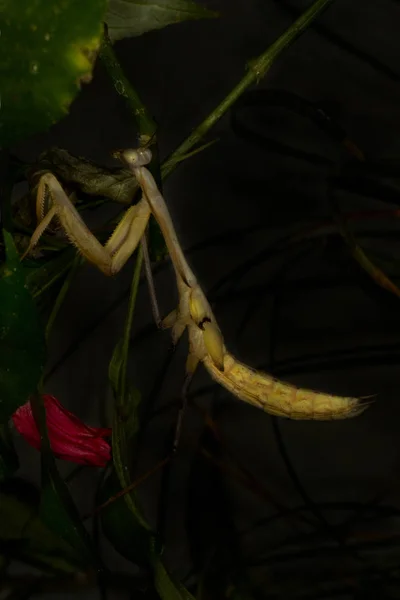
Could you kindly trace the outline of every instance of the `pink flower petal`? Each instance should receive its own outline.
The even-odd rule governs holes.
[[[98,428],[88,426],[72,413],[65,408],[61,404],[54,396],[44,394],[43,399],[46,410],[46,421],[51,448],[54,454],[58,458],[80,464],[85,464],[95,466],[104,466],[111,460],[111,445],[103,438],[111,437],[112,430],[108,428]],[[34,419],[30,402],[30,401],[17,409],[12,417],[14,425],[17,430],[31,446],[40,449],[41,443],[40,435]]]

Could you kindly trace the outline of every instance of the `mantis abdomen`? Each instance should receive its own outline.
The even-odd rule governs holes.
[[[356,398],[331,395],[311,390],[296,387],[276,379],[267,374],[253,369],[235,359],[230,353],[226,353],[224,359],[224,371],[219,370],[208,355],[203,359],[203,363],[215,381],[223,386],[240,399],[269,413],[278,416],[301,420],[329,420],[344,419],[361,414],[368,407],[368,402],[363,402]]]
[[[357,416],[365,410],[369,404],[361,399],[337,396],[300,388],[278,380],[265,373],[257,371],[238,361],[227,351],[216,320],[209,303],[187,261],[178,240],[175,229],[166,204],[153,177],[144,165],[148,163],[151,157],[150,150],[140,151],[129,150],[124,153],[124,160],[130,166],[161,229],[174,267],[180,299],[178,308],[165,326],[173,326],[173,337],[175,342],[187,327],[189,335],[189,356],[187,364],[187,374],[193,374],[198,362],[202,362],[214,380],[240,399],[269,413],[293,419],[335,420]]]

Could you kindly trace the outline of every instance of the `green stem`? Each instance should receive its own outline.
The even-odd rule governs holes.
[[[215,108],[180,146],[172,153],[162,166],[162,178],[166,177],[176,166],[194,145],[198,143],[204,136],[229,109],[250,85],[254,83],[258,83],[261,78],[265,76],[278,56],[300,35],[304,32],[307,28],[333,0],[316,0],[311,7],[307,10],[262,54],[257,58],[249,63],[249,70],[241,80],[216,108]]]
[[[122,341],[122,351],[121,355],[122,359],[121,372],[121,385],[123,388],[120,398],[125,402],[125,396],[126,376],[128,357],[130,339],[134,312],[138,290],[143,260],[142,246],[139,245],[137,253],[137,257],[133,276],[132,280],[127,313]]]
[[[147,110],[136,91],[125,75],[113,49],[111,41],[106,30],[104,32],[102,43],[100,48],[99,55],[113,83],[114,88],[118,94],[126,100],[128,107],[134,118],[134,120],[137,124],[141,135],[152,137],[157,129],[157,125]]]
[[[127,103],[128,107],[139,130],[140,136],[140,145],[147,144],[151,140],[154,145],[157,128],[157,125],[145,106],[137,92],[125,75],[113,49],[112,44],[105,27],[103,38],[99,54],[102,61],[113,83],[114,87],[118,94],[124,97]],[[148,228],[152,249],[159,247],[159,251],[151,252],[156,261],[159,255],[166,255],[166,246],[159,227],[155,221],[154,216],[151,216]],[[160,186],[162,185],[159,164],[157,146],[155,146],[153,152],[153,158],[149,167],[151,172],[158,182]]]
[[[83,261],[82,255],[77,254],[74,259],[70,268],[67,276],[65,279],[57,297],[52,310],[46,326],[45,333],[46,341],[48,341],[52,327],[57,316],[59,312],[70,287],[73,280],[77,272]]]
[[[70,265],[66,265],[66,266],[62,268],[49,280],[45,284],[32,294],[33,298],[35,298],[35,299],[44,293],[49,289],[70,269]]]

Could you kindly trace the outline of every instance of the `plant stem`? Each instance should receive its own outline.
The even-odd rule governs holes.
[[[137,92],[125,75],[121,66],[117,58],[107,31],[106,25],[99,54],[102,61],[113,83],[114,87],[118,94],[124,97],[139,131],[140,145],[148,144],[151,140],[155,145],[156,137],[157,125],[145,106]],[[152,248],[159,248],[155,255],[156,261],[160,255],[162,258],[167,252],[166,246],[159,227],[156,223],[152,214],[148,227],[149,235]],[[157,145],[153,151],[153,157],[149,168],[161,187],[161,177],[159,163]]]
[[[113,83],[114,88],[119,95],[125,98],[128,107],[134,118],[134,120],[137,124],[141,135],[152,137],[157,129],[157,125],[147,110],[136,91],[125,75],[121,66],[116,56],[106,29],[105,29],[99,55]]]
[[[333,0],[316,0],[311,7],[307,10],[261,55],[249,63],[249,70],[241,80],[216,108],[215,108],[180,146],[172,153],[162,166],[162,174],[163,178],[170,174],[170,173],[181,160],[184,155],[197,143],[201,140],[204,136],[227,111],[250,85],[259,81],[269,70],[277,57],[300,35],[304,32],[307,28]]]
[[[137,257],[132,280],[128,306],[122,342],[122,351],[121,353],[122,357],[121,382],[125,389],[126,383],[126,376],[128,356],[130,339],[133,321],[133,317],[134,313],[140,277],[143,261],[143,255],[142,246],[140,245],[137,251]],[[125,395],[121,394],[122,397],[125,401]]]
[[[82,256],[79,254],[77,254],[72,262],[67,275],[60,290],[55,302],[49,318],[45,330],[45,334],[47,343],[55,320],[59,312],[73,280],[79,268],[83,262]]]

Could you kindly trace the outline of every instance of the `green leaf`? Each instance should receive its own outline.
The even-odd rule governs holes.
[[[90,81],[94,62],[100,45],[103,29],[103,22],[108,0],[87,0],[80,2],[73,0],[4,0],[1,4],[1,17],[0,24],[2,47],[0,59],[0,75],[2,99],[0,126],[1,146],[8,146],[20,139],[46,129],[66,115],[72,102],[80,89],[81,83]]]
[[[124,557],[128,560],[143,567],[148,566],[149,562],[148,558],[153,535],[148,528],[142,525],[143,518],[140,512],[136,496],[133,497],[134,507],[134,519],[132,515],[132,506],[129,508],[123,497],[120,498],[111,503],[100,512],[101,518],[102,529],[105,535],[115,549]],[[98,498],[99,504],[102,504],[114,496],[122,489],[118,478],[114,470],[105,481]]]
[[[42,153],[39,158],[37,164],[37,170],[49,170],[65,183],[72,183],[77,185],[81,191],[89,195],[96,196],[103,196],[115,202],[123,204],[130,204],[138,188],[137,182],[129,169],[121,167],[108,168],[98,165],[92,161],[79,156],[75,156],[71,154],[65,149],[54,147]]]
[[[0,483],[11,477],[16,472],[19,467],[19,460],[13,444],[10,431],[7,426],[0,425]]]
[[[3,230],[7,258],[1,273],[0,285],[0,422],[5,424],[18,407],[26,402],[29,396],[35,392],[45,364],[46,352],[44,334],[34,302],[26,286],[23,269],[11,235],[7,231]]]
[[[43,471],[42,486],[42,492],[40,508],[40,515],[43,521],[49,528],[55,534],[75,549],[75,554],[81,564],[101,566],[96,554],[94,546],[88,533],[81,522],[78,512],[65,483],[54,469],[45,467]]]
[[[254,597],[252,596],[250,591],[246,589],[242,589],[233,585],[231,585],[227,591],[226,596],[227,597],[229,597],[229,600],[254,600]]]
[[[195,20],[205,18],[214,18],[218,16],[218,13],[210,10],[190,0],[110,0],[108,9],[105,20],[108,26],[108,31],[110,39],[114,41],[124,38],[138,36],[151,30],[160,29],[172,24],[188,20]]]
[[[37,563],[58,571],[69,572],[77,571],[80,566],[75,550],[47,527],[39,517],[39,494],[37,489],[31,484],[16,477],[2,484],[0,495],[0,542],[5,548],[10,547],[17,558],[24,559],[31,558]]]

